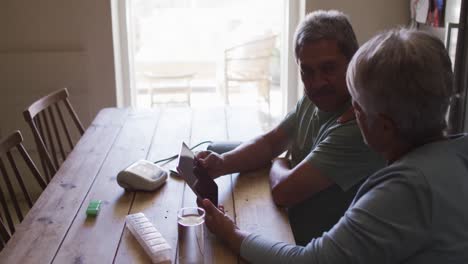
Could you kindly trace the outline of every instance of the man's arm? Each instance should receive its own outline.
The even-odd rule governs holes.
[[[293,168],[290,167],[289,160],[283,158],[274,159],[270,173],[270,183],[273,199],[277,205],[289,207],[302,201],[316,193],[334,184],[332,180],[325,176],[316,168],[308,162],[303,161]]]
[[[198,152],[197,157],[199,164],[207,170],[210,176],[214,178],[224,175],[237,172],[241,172],[258,169],[270,165],[272,159],[276,157],[286,150],[292,140],[296,125],[296,109],[288,113],[280,124],[270,131],[249,141],[242,144],[235,149],[221,155],[208,151]]]
[[[266,166],[270,164],[271,160],[286,150],[290,139],[284,128],[278,126],[267,133],[255,138],[252,140],[244,143],[232,151],[222,154],[221,156],[223,160],[221,172],[222,175],[236,172],[241,172],[258,169]]]
[[[328,136],[315,146],[308,155],[296,167],[291,167],[285,159],[276,159],[273,163],[270,173],[270,184],[274,201],[279,205],[286,206],[292,206],[335,184],[336,184],[345,191],[376,171],[378,169],[384,166],[384,160],[375,153],[370,150],[363,141],[359,128],[354,124],[348,123],[336,128],[328,134]]]

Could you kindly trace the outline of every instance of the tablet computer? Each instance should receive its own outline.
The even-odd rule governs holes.
[[[179,174],[186,182],[199,199],[208,199],[216,206],[218,206],[218,187],[214,180],[213,180],[203,168],[197,166],[194,154],[188,147],[184,142],[182,144],[178,160],[177,170]]]

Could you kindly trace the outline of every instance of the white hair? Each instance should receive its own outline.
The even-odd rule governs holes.
[[[355,34],[347,16],[342,12],[335,10],[323,11],[325,10],[319,10],[308,14],[298,26],[296,30],[294,38],[295,48],[295,55],[297,59],[300,52],[304,45],[307,43],[324,39],[336,40],[339,48],[345,57],[350,60],[358,48],[358,43]]]
[[[453,75],[451,62],[443,43],[437,38],[427,33],[411,29],[396,29],[378,35],[367,42],[358,50],[349,65],[347,73],[347,82],[348,88],[354,100],[358,101],[364,111],[371,118],[379,113],[385,114],[391,118],[396,124],[402,139],[414,144],[422,142],[436,135],[440,135],[446,127],[446,122],[445,118],[450,98],[453,92]]]

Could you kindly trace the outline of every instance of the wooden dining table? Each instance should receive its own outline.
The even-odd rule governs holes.
[[[161,188],[153,192],[128,192],[118,185],[116,179],[117,173],[139,159],[154,161],[178,154],[182,141],[192,146],[201,141],[237,140],[244,141],[262,132],[265,128],[257,112],[248,109],[227,107],[194,109],[186,107],[145,110],[109,108],[100,111],[27,215],[0,254],[0,263],[150,263],[150,259],[126,227],[124,218],[129,214],[143,212],[150,220],[172,247],[172,261],[177,264],[177,212],[181,207],[196,206],[195,195],[182,179],[171,175]],[[226,175],[216,179],[219,189],[219,202],[223,204],[227,213],[241,229],[258,233],[276,240],[295,243],[285,210],[276,206],[272,201],[268,179],[268,168],[247,173]],[[207,230],[205,241],[205,263],[239,263],[240,257],[232,253],[226,245]],[[86,210],[90,200],[102,200],[102,205],[99,214],[95,217],[87,216]],[[163,166],[173,167],[176,160]]]

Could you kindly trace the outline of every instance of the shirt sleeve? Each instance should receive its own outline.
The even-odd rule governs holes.
[[[279,126],[282,130],[283,128],[291,138],[292,137],[294,136],[298,128],[298,126],[297,122],[298,118],[297,114],[300,110],[301,105],[303,104],[304,98],[304,96],[296,105],[294,109],[292,109],[280,123]]]
[[[386,180],[373,186],[355,202],[338,223],[327,233],[320,238],[314,239],[304,247],[296,246],[280,242],[274,242],[258,235],[249,235],[241,244],[241,256],[251,263],[398,263],[410,257],[420,250],[429,239],[431,223],[431,195],[428,185],[420,175],[409,175],[403,176],[397,172],[396,175],[387,175]]]
[[[364,142],[360,131],[355,121],[351,121],[347,123],[330,129],[332,129],[325,139],[321,140],[303,161],[311,164],[327,177],[331,178],[333,181],[345,191],[363,180],[385,166],[385,162],[383,158],[368,147]]]

